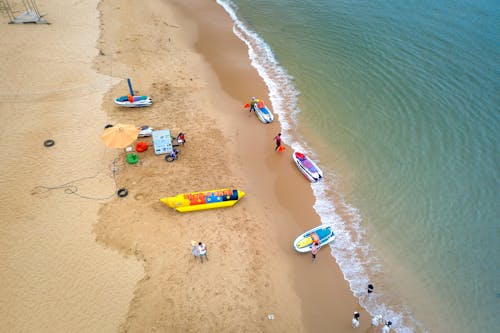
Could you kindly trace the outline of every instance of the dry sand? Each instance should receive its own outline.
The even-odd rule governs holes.
[[[1,47],[0,117],[5,139],[0,143],[5,155],[2,165],[1,258],[0,317],[5,318],[0,331],[95,332],[310,332],[315,331],[348,332],[353,311],[361,309],[327,249],[323,249],[313,265],[309,255],[296,254],[290,244],[300,232],[321,223],[313,209],[312,189],[291,163],[288,150],[282,154],[275,153],[272,138],[280,130],[278,121],[266,126],[241,107],[252,94],[268,100],[266,88],[254,69],[250,66],[245,45],[232,34],[232,23],[215,1],[149,1],[139,4],[133,1],[92,1],[70,3],[62,0],[38,3],[51,25],[0,25]],[[105,124],[121,122],[187,132],[187,141],[177,161],[168,164],[151,150],[139,154],[139,165],[124,164],[124,151],[105,148],[99,139]],[[185,192],[236,186],[248,195],[232,208],[181,214],[159,203],[159,198]],[[116,186],[128,188],[130,195],[121,199],[114,195],[109,200],[88,200],[60,189],[48,190],[34,186],[63,184],[85,176],[94,177],[75,182],[81,195],[102,198],[116,191],[110,166],[117,160]],[[130,77],[137,92],[153,96],[154,106],[142,109],[120,109],[111,102],[114,97],[128,93],[126,78]],[[209,262],[199,263],[190,253],[190,240],[207,243]],[[361,330],[368,329],[369,315],[361,310]],[[42,143],[47,137],[55,140],[57,145],[46,149]],[[80,14],[68,20],[68,13]]]
[[[112,78],[98,73],[91,67],[97,52],[95,45],[98,35],[97,1],[71,3],[62,0],[39,3],[51,25],[9,25],[6,17],[2,16],[0,28],[0,121],[3,135],[0,144],[2,155],[0,186],[1,217],[0,248],[0,305],[0,332],[113,332],[123,322],[136,284],[143,277],[143,264],[134,257],[124,258],[123,254],[106,248],[96,242],[92,229],[97,218],[101,202],[65,194],[64,189],[50,190],[35,187],[39,185],[56,186],[85,177],[90,177],[73,183],[80,194],[92,197],[104,197],[114,193],[114,187],[109,168],[113,152],[107,152],[99,139],[106,116],[101,107],[103,96],[113,83]],[[43,146],[45,139],[55,139],[55,146],[48,148]]]

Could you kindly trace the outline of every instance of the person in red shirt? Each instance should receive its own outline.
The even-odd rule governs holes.
[[[274,139],[276,143],[275,151],[279,149],[281,145],[281,133],[278,133],[274,138]]]
[[[180,132],[177,137],[176,139],[177,139],[178,144],[183,145],[184,147],[185,140],[185,136],[183,132]]]

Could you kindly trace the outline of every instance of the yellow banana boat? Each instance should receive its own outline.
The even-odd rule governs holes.
[[[160,201],[166,205],[180,212],[184,212],[202,210],[233,206],[242,198],[245,196],[245,192],[234,189],[220,189],[218,190],[214,190],[198,192],[193,192],[181,194],[171,197],[160,198]]]

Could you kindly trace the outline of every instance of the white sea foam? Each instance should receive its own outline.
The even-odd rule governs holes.
[[[385,320],[392,320],[394,330],[403,333],[413,332],[416,327],[422,330],[421,326],[403,306],[396,311],[393,307],[385,304],[383,292],[378,291],[367,297],[367,285],[373,281],[369,277],[381,271],[380,264],[365,240],[365,231],[362,225],[362,217],[356,208],[346,203],[341,195],[336,190],[334,171],[326,170],[324,179],[320,182],[311,184],[315,198],[314,208],[320,217],[323,224],[333,224],[336,235],[335,241],[331,245],[331,254],[340,267],[353,293],[359,300],[361,305],[372,315],[381,314]],[[231,0],[217,0],[218,4],[224,8],[234,22],[233,33],[247,45],[249,58],[268,88],[272,106],[275,113],[279,115],[283,139],[295,150],[303,151],[321,165],[317,155],[297,131],[297,116],[300,111],[298,107],[298,99],[299,93],[293,83],[293,79],[279,63],[269,45],[241,19],[237,15],[238,7]],[[347,221],[338,214],[336,206],[342,212],[342,216],[347,217]]]
[[[260,35],[251,29],[236,15],[237,7],[232,1],[222,0],[217,0],[217,3],[223,7],[232,19],[234,23],[233,30],[234,34],[247,45],[249,58],[253,67],[255,67],[261,77],[268,88],[270,100],[273,110],[279,117],[282,130],[282,136],[285,142],[292,142],[290,135],[290,130],[296,127],[295,116],[299,111],[297,104],[298,91],[294,88],[293,79],[279,63],[275,57],[273,51],[260,36]]]

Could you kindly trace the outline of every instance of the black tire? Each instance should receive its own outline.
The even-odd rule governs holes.
[[[118,196],[124,198],[122,197],[126,197],[128,194],[128,190],[124,188],[122,188],[118,190],[117,193]]]
[[[55,143],[55,141],[51,139],[47,139],[49,140],[45,140],[43,144],[44,144],[45,147],[50,147],[54,145]]]
[[[166,161],[168,162],[172,162],[176,159],[174,157],[170,155],[166,155],[165,158]]]

